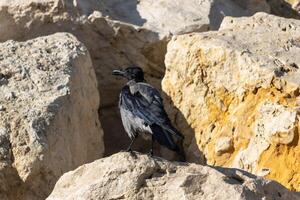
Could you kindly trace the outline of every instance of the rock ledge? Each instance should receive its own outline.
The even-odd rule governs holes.
[[[82,166],[73,171],[64,174],[57,183],[54,190],[47,200],[60,200],[83,199],[87,200],[96,199],[232,199],[230,200],[239,199],[271,199],[275,200],[284,199],[295,200],[300,198],[286,189],[277,182],[264,179],[243,171],[234,169],[216,168],[209,166],[166,161],[160,158],[153,158],[136,153],[133,156],[128,153],[119,153]]]

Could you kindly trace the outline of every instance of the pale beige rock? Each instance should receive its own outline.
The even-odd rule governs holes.
[[[177,34],[191,32],[205,31],[209,29],[217,29],[219,26],[224,16],[247,16],[259,11],[269,12],[270,9],[267,3],[263,0],[258,3],[252,4],[244,8],[242,8],[238,1],[226,0],[219,0],[215,1],[211,0],[201,0],[203,1],[193,0],[188,1],[182,0],[177,0],[173,1],[169,0],[162,0],[150,1],[148,0],[132,1],[121,2],[117,0],[102,0],[102,7],[101,11],[104,15],[117,20],[140,26],[157,33],[162,38],[171,34]],[[128,12],[129,10],[133,10],[134,7],[134,12]]]
[[[248,200],[265,199],[279,200],[284,199],[295,200],[300,198],[276,182],[267,180],[239,170],[213,167],[200,165],[170,162],[159,158],[151,158],[145,155],[138,154],[134,157],[128,153],[120,153],[93,162],[82,166],[73,171],[67,173],[62,176],[57,183],[53,191],[47,200],[78,200],[82,199],[86,200],[99,199],[173,199],[191,199],[205,200],[209,199],[220,200],[226,199],[235,200],[250,199]]]
[[[299,0],[295,2],[292,7],[294,8],[292,9],[295,9],[299,14],[300,12],[300,1]]]
[[[174,117],[173,121],[186,136],[185,145],[186,152],[195,157],[188,159],[193,160],[197,159],[194,155],[199,154],[198,159],[204,155],[209,164],[238,167],[259,174],[268,174],[269,178],[275,179],[291,189],[300,191],[300,160],[300,147],[298,127],[299,110],[300,69],[300,20],[286,19],[260,13],[250,17],[236,18],[226,17],[220,27],[220,31],[186,35],[174,37],[168,45],[168,52],[166,56],[166,74],[162,83],[163,89],[170,97],[176,109],[168,108]],[[221,154],[216,151],[220,138],[232,138],[232,150]]]
[[[218,140],[216,142],[215,147],[215,151],[217,155],[219,155],[225,152],[230,150],[233,146],[232,142],[232,138],[228,137],[220,137],[222,138],[218,138]]]
[[[63,173],[102,156],[104,152],[103,135],[97,112],[99,105],[99,95],[97,89],[96,77],[88,51],[73,35],[65,33],[60,33],[23,42],[8,41],[0,44],[0,93],[0,103],[5,109],[0,112],[0,194],[12,200],[25,199],[42,199],[49,194],[56,181]]]
[[[216,1],[210,0],[158,0],[154,1],[144,0],[128,0],[124,1],[114,0],[78,0],[74,1],[64,0],[1,0],[0,5],[0,42],[8,39],[25,40],[39,36],[63,31],[73,33],[82,42],[86,45],[90,53],[99,83],[99,89],[101,96],[101,104],[100,115],[104,131],[111,137],[105,137],[108,148],[108,154],[124,149],[129,141],[123,130],[119,116],[110,113],[117,111],[118,94],[124,81],[111,76],[111,69],[132,65],[140,65],[146,72],[146,79],[160,89],[160,82],[165,71],[164,60],[168,39],[173,34],[179,34],[196,31],[205,31],[209,28],[214,29],[218,28],[224,16],[242,16],[254,14],[255,10],[246,10],[229,0],[220,0]],[[268,12],[269,9],[262,6],[260,10]],[[119,138],[117,141],[110,138]],[[143,144],[138,148],[144,148]]]

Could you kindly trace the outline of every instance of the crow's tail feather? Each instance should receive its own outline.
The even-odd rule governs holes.
[[[165,146],[166,147],[171,150],[176,151],[177,146],[174,142],[172,138],[169,133],[168,133],[158,125],[154,124],[153,123],[150,127],[152,131],[154,139],[161,145]]]
[[[183,140],[184,138],[184,137],[177,129],[172,126],[173,125],[169,123],[169,124],[164,125],[163,128],[168,131],[168,132],[172,134],[179,139]]]
[[[183,162],[185,162],[185,154],[183,148],[183,141],[182,139],[177,142],[180,144],[175,143],[174,139],[173,139],[172,135],[169,131],[164,129],[158,125],[154,124],[152,125],[150,125],[151,131],[152,129],[154,139],[161,145],[162,145],[173,151],[175,151],[179,156],[179,160]]]

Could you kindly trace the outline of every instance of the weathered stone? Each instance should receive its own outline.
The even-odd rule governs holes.
[[[170,97],[176,109],[169,109],[172,114],[174,122],[186,136],[185,149],[191,155],[200,154],[199,159],[204,154],[209,164],[238,167],[259,174],[268,170],[268,177],[276,180],[293,190],[300,190],[300,165],[299,119],[299,109],[300,69],[300,20],[286,19],[260,13],[251,17],[236,18],[226,17],[220,27],[220,31],[186,35],[174,37],[168,46],[168,52],[166,56],[166,74],[163,81],[163,89]],[[215,151],[218,140],[224,137],[232,138],[232,150],[220,154]],[[187,125],[192,129],[187,131]]]
[[[119,116],[110,114],[116,110],[120,88],[124,84],[123,80],[111,76],[111,69],[131,65],[140,65],[146,72],[146,79],[160,90],[160,82],[165,71],[164,60],[168,40],[172,34],[179,34],[196,31],[204,31],[218,28],[224,16],[240,16],[251,15],[258,10],[244,9],[230,0],[205,0],[201,1],[195,0],[179,0],[175,3],[171,0],[158,0],[154,1],[142,0],[138,1],[134,0],[121,1],[117,0],[78,0],[74,1],[60,0],[21,0],[5,1],[1,0],[0,5],[0,41],[6,41],[7,39],[24,40],[57,32],[71,32],[82,42],[86,45],[90,53],[97,76],[101,98],[100,116],[104,131],[111,137],[105,137],[109,153],[117,152],[128,144],[129,140],[123,130]],[[267,7],[261,6],[259,10],[269,12]],[[110,138],[119,138],[118,143]],[[116,145],[108,145],[112,143]]]
[[[296,200],[300,198],[274,181],[270,181],[250,174],[241,170],[221,168],[192,164],[170,162],[159,158],[152,158],[145,155],[138,154],[134,157],[128,153],[120,153],[111,156],[80,167],[73,171],[67,173],[62,176],[57,183],[53,191],[47,200],[60,200],[83,199],[87,200],[98,199],[192,199],[197,199],[201,200],[212,199],[219,200],[223,199],[240,200],[272,199],[277,200],[283,199]]]
[[[259,11],[266,12],[270,11],[269,5],[264,1],[248,3],[246,7],[245,7],[237,1],[233,0],[229,0],[225,1],[221,0],[214,1],[210,0],[204,0],[200,1],[194,0],[187,1],[183,0],[173,1],[167,0],[148,1],[146,0],[121,2],[117,0],[103,0],[101,11],[104,15],[116,20],[125,22],[139,26],[157,33],[162,38],[171,34],[177,34],[191,32],[200,32],[218,28],[224,16],[248,16]],[[135,12],[127,12],[130,10]]]
[[[6,84],[0,86],[0,93],[8,95],[0,95],[0,104],[5,107],[0,116],[0,194],[14,200],[23,199],[42,199],[51,192],[52,188],[57,180],[63,173],[102,156],[104,152],[103,135],[97,112],[99,105],[99,98],[95,73],[92,64],[88,51],[74,36],[64,33],[39,38],[25,42],[8,41],[0,44],[0,71],[7,80]]]
[[[232,142],[232,138],[228,137],[220,137],[222,138],[218,138],[218,140],[216,142],[215,147],[215,151],[217,155],[219,155],[230,150],[233,146]]]
[[[292,8],[295,9],[300,15],[300,1],[298,0],[299,1],[295,1],[293,4]]]

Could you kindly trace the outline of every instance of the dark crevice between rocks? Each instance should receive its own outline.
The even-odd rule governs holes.
[[[141,17],[137,9],[137,5],[139,4],[139,0],[127,0],[122,2],[123,6],[117,6],[120,5],[120,1],[100,1],[101,6],[99,6],[99,10],[103,15],[104,16],[109,16],[113,19],[116,20],[135,25],[140,26],[142,26],[146,21],[145,19]]]
[[[271,14],[273,14],[281,17],[288,18],[300,19],[300,15],[297,11],[292,8],[291,4],[290,4],[283,0],[266,0],[270,6],[271,10]]]
[[[232,176],[230,177],[225,177],[224,180],[225,182],[231,184],[235,184],[240,185],[244,183],[244,181],[241,177],[237,176]]]
[[[209,15],[209,21],[210,19],[209,25],[211,30],[217,30],[219,29],[224,17],[228,16],[237,17],[251,16],[257,12],[263,12],[266,10],[263,8],[258,7],[252,10],[248,7],[248,2],[244,0],[243,1],[239,0],[236,0],[228,1],[226,6],[226,4],[223,0],[214,0]],[[234,7],[235,8],[237,9],[233,11]],[[240,9],[241,11],[237,11]]]

